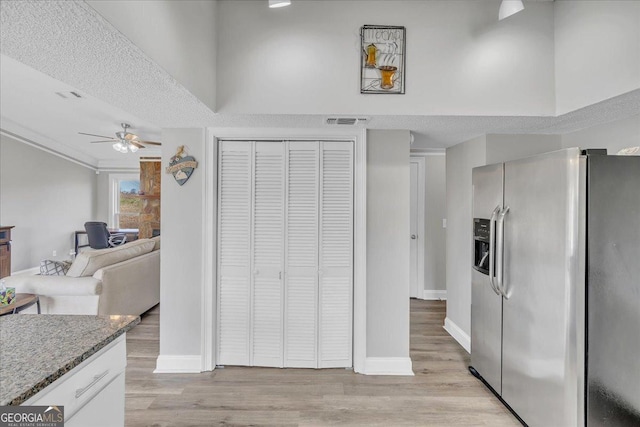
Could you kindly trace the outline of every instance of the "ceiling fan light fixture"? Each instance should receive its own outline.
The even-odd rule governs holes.
[[[524,9],[524,5],[522,0],[502,0],[499,10],[499,20],[502,20],[506,18],[523,10]]]
[[[269,0],[269,8],[278,8],[288,6],[291,4],[291,0]]]
[[[124,145],[120,142],[117,142],[112,145],[113,149],[120,152],[123,146]]]
[[[129,144],[129,150],[133,153],[137,152],[139,149],[138,147],[132,144]]]

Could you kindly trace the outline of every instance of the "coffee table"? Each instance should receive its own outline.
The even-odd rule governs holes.
[[[35,294],[21,293],[17,293],[13,301],[9,305],[5,306],[0,306],[0,316],[10,314],[14,314],[34,305],[37,304],[37,313],[41,315],[39,296]]]

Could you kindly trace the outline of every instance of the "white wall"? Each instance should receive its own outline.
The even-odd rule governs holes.
[[[410,135],[408,131],[370,130],[367,134],[367,357],[409,357],[409,237],[410,232],[409,211],[410,184],[409,141]]]
[[[446,186],[447,221],[446,244],[447,318],[448,331],[465,346],[469,345],[471,314],[471,274],[472,250],[472,167],[502,162],[562,148],[560,135],[486,135],[446,149]],[[456,330],[460,335],[455,335]]]
[[[97,196],[95,218],[96,221],[101,221],[109,224],[110,220],[110,208],[109,199],[111,196],[109,190],[109,172],[103,171],[96,176],[96,192]]]
[[[367,357],[379,357],[408,358],[409,354],[409,228],[409,131],[368,131],[367,180],[367,268],[366,303]],[[162,210],[163,248],[161,268],[161,304],[163,308],[160,323],[160,352],[158,368],[165,362],[174,370],[185,359],[191,369],[200,369],[201,337],[203,265],[204,205],[205,179],[205,171],[211,167],[211,174],[216,174],[217,164],[207,164],[204,153],[205,134],[203,129],[163,129],[163,164],[167,164],[179,145],[187,145],[190,153],[198,160],[199,166],[185,185],[181,187],[168,174],[163,174],[162,191]]]
[[[640,88],[640,1],[592,1],[560,0],[554,2],[555,18],[555,83],[557,109],[556,114],[560,115],[630,91]]]
[[[561,139],[560,135],[551,135],[497,134],[486,135],[486,164],[493,164],[526,157],[546,152],[558,150],[562,148]]]
[[[472,239],[472,181],[471,176],[472,168],[486,164],[486,136],[482,136],[449,148],[446,152],[446,195],[447,217],[446,242],[447,317],[448,321],[453,323],[469,337],[470,331],[471,279]]]
[[[1,134],[0,139],[0,224],[16,226],[12,231],[12,271],[15,272],[39,266],[40,261],[46,259],[70,259],[69,252],[74,248],[73,235],[74,230],[83,230],[85,221],[95,220],[96,208],[96,175],[94,171]],[[52,254],[54,250],[58,252],[55,258]]]
[[[294,1],[290,7],[269,10],[266,0],[221,1],[219,5],[218,89],[217,100],[220,113],[313,114],[343,114],[524,115],[552,115],[555,110],[554,87],[553,6],[552,2],[530,2],[524,11],[507,20],[497,21],[498,0],[480,1]],[[398,25],[407,27],[406,94],[397,96],[361,95],[359,91],[360,44],[359,29],[364,24]]]
[[[616,154],[620,149],[631,147],[640,146],[640,113],[634,116],[613,122],[585,129],[580,131],[562,135],[562,144],[564,148],[574,147],[587,148],[607,148],[609,154]]]
[[[179,1],[167,0],[148,1],[144,0],[88,0],[89,4],[108,21],[146,54],[212,110],[216,108],[216,71],[217,37],[216,27],[217,11],[217,1],[183,0]]]
[[[163,129],[162,165],[167,165],[179,145],[186,145],[188,152],[199,162],[199,166],[184,185],[180,186],[170,174],[162,173],[161,198],[162,258],[161,263],[161,286],[160,299],[162,310],[160,321],[160,359],[167,356],[197,356],[197,366],[200,367],[201,340],[202,269],[203,229],[203,201],[205,160],[204,155],[205,133],[204,129]]]

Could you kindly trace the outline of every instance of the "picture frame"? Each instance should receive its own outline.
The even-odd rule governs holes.
[[[360,69],[360,93],[365,94],[405,94],[405,76],[406,28],[402,26],[372,25],[363,25],[360,30],[361,45],[360,54],[361,58]]]

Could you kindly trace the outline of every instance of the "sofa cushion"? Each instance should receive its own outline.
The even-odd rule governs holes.
[[[40,263],[40,275],[65,275],[69,269],[72,263],[71,261],[42,260]]]
[[[114,264],[145,254],[152,251],[155,243],[149,239],[140,239],[135,241],[113,248],[82,252],[77,256],[67,274],[70,277],[79,277],[92,276],[97,270],[106,266]]]
[[[160,236],[156,236],[151,238],[148,240],[154,241],[155,245],[153,249],[153,251],[159,250],[160,248]]]

